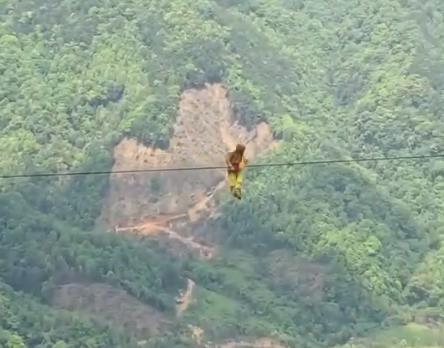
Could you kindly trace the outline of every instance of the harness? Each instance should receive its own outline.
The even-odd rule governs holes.
[[[232,166],[235,169],[233,170],[230,169],[229,172],[234,172],[236,173],[240,172],[240,165],[242,161],[242,158],[240,158],[239,162],[234,162],[232,161],[234,156],[232,155],[230,159],[230,162]]]
[[[232,165],[234,169],[235,172],[239,172],[240,170],[240,163],[237,163],[233,164],[232,162]]]

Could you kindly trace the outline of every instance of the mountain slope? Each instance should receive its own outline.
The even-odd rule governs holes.
[[[78,0],[0,0],[0,174],[75,170],[82,171],[109,170],[115,165],[113,155],[116,145],[129,141],[138,149],[153,149],[162,155],[182,149],[174,133],[181,121],[197,130],[183,135],[191,156],[205,154],[205,144],[212,144],[204,160],[219,163],[223,139],[203,126],[217,103],[206,94],[219,85],[228,91],[222,104],[247,134],[261,122],[267,123],[282,146],[254,160],[259,163],[372,156],[442,153],[444,96],[444,7],[440,0],[319,1],[259,0],[82,1]],[[133,186],[130,181],[122,184],[104,176],[0,180],[0,279],[10,287],[2,298],[27,296],[37,312],[58,319],[59,310],[50,308],[56,289],[73,284],[87,284],[76,293],[86,295],[93,283],[131,297],[130,303],[145,303],[173,323],[166,330],[142,339],[150,347],[195,346],[189,326],[201,328],[201,345],[213,340],[218,345],[269,338],[289,347],[343,345],[353,336],[377,335],[383,327],[394,328],[380,333],[393,336],[399,326],[421,320],[439,325],[443,302],[442,261],[444,161],[434,160],[275,168],[248,171],[243,202],[235,202],[211,193],[217,175],[207,174],[197,184],[192,177],[178,176],[182,197],[211,195],[211,219],[192,223],[174,222],[174,232],[197,243],[208,242],[219,252],[210,260],[165,253],[163,241],[95,231],[97,220],[109,206],[117,207],[122,194],[130,209],[117,208],[106,217],[138,222],[174,211],[171,200],[153,192],[169,180],[162,179]],[[116,338],[107,338],[107,331],[91,320],[91,334],[66,333],[61,339],[69,346],[82,347],[85,337],[96,337],[93,346],[125,346],[131,330]],[[30,333],[24,319],[0,323],[11,346],[41,347],[42,342],[31,338],[43,324]],[[178,318],[174,315],[175,296],[186,287],[186,278],[196,282],[190,307]],[[195,112],[181,112],[181,97],[197,94]],[[93,309],[80,306],[82,315],[97,319]],[[52,319],[56,330],[65,330],[63,321]],[[75,320],[73,312],[67,312],[68,322]],[[381,346],[398,343],[381,339]],[[167,203],[150,204],[147,198]]]

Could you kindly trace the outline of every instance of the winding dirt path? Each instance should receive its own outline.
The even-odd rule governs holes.
[[[192,207],[186,213],[173,215],[161,215],[155,218],[147,219],[140,223],[128,226],[115,226],[114,231],[117,233],[128,233],[137,234],[145,236],[153,236],[162,234],[171,239],[179,241],[190,249],[196,251],[201,259],[208,260],[213,258],[215,254],[215,248],[208,246],[196,241],[193,237],[185,237],[173,230],[172,226],[173,222],[180,220],[185,220],[189,224],[195,224],[204,219],[212,218],[216,216],[216,206],[214,198],[216,194],[226,187],[225,179],[210,190],[205,197],[201,199]]]
[[[187,288],[185,292],[177,299],[177,303],[176,310],[177,316],[181,316],[188,308],[193,300],[193,296],[195,287],[195,282],[190,279],[187,279]]]
[[[202,199],[196,204],[191,208],[187,211],[188,218],[190,223],[197,223],[205,218],[209,218],[213,217],[216,212],[216,206],[214,200],[215,195],[223,189],[224,189],[226,185],[226,180],[220,182],[209,192],[208,192],[206,197]]]
[[[196,251],[201,258],[207,260],[212,258],[215,253],[215,249],[195,241],[193,237],[185,237],[168,227],[174,219],[175,220],[187,217],[187,214],[182,214],[172,217],[163,217],[149,220],[136,225],[124,227],[115,227],[115,233],[127,232],[147,236],[151,236],[163,234],[169,238],[179,241],[190,249]]]

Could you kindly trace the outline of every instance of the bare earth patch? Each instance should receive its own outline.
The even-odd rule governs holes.
[[[170,240],[169,245],[177,247],[177,242],[206,260],[215,255],[214,249],[190,236],[183,236],[185,228],[179,228],[181,222],[183,226],[189,226],[211,216],[216,210],[214,195],[225,187],[225,169],[213,170],[126,174],[113,174],[110,178],[110,187],[98,224],[118,233],[130,233],[158,238],[166,238]],[[247,144],[247,156],[251,161],[260,153],[275,146],[270,127],[263,122],[250,132],[234,122],[234,116],[227,90],[222,84],[214,84],[202,89],[191,89],[184,92],[180,100],[178,116],[170,146],[167,151],[147,147],[133,139],[123,139],[114,150],[114,171],[136,169],[217,166],[224,166],[224,155],[239,142]]]
[[[147,337],[151,335],[157,334],[169,323],[166,318],[162,313],[150,306],[141,302],[125,292],[124,290],[117,289],[109,285],[100,283],[86,284],[72,283],[64,285],[58,287],[52,299],[52,305],[72,311],[82,312],[101,322],[114,325],[117,327],[128,330],[141,337]]]
[[[225,188],[225,169],[211,170],[126,174],[114,174],[110,176],[110,186],[97,224],[105,229],[119,233],[126,233],[156,239],[178,258],[192,253],[207,261],[216,255],[216,248],[208,244],[203,236],[197,237],[196,226],[202,226],[204,221],[216,215],[215,195]],[[233,150],[236,144],[240,142],[247,144],[246,156],[252,161],[260,154],[277,146],[273,138],[271,129],[265,122],[250,131],[236,123],[227,89],[221,84],[213,84],[201,89],[191,89],[183,92],[178,108],[178,114],[169,148],[165,150],[147,147],[133,139],[125,138],[115,147],[113,171],[190,167],[225,166],[224,159],[227,151]],[[128,315],[128,326],[135,325],[136,329],[158,330],[162,324],[154,325],[152,321],[162,323],[164,319],[153,314],[150,318],[140,303],[140,310]],[[193,302],[195,283],[188,279],[187,288],[180,293],[177,299],[176,313],[179,318]],[[244,343],[227,343],[216,347],[227,348],[235,347],[280,348],[284,346],[266,345],[269,341],[262,339],[247,347]],[[70,308],[80,306],[75,297],[71,300],[61,300],[69,287],[58,293],[55,300]],[[91,305],[94,313],[101,311],[102,306],[111,310],[112,304],[96,297],[98,303]],[[204,339],[202,330],[194,327],[193,336],[199,345]],[[147,324],[140,323],[138,318],[146,314]],[[121,303],[115,303],[117,314],[125,299],[121,298]],[[105,310],[102,315],[116,319]],[[128,299],[130,309],[135,304]]]
[[[181,316],[188,308],[191,304],[193,300],[193,296],[195,285],[194,281],[188,278],[187,283],[187,287],[184,292],[183,291],[177,299],[176,312],[178,316]]]
[[[113,171],[137,169],[215,166],[224,166],[224,157],[227,151],[232,150],[237,142],[247,143],[247,156],[252,160],[261,152],[274,145],[271,129],[266,123],[259,124],[257,128],[249,132],[245,128],[234,123],[234,117],[227,90],[221,84],[214,84],[202,89],[192,89],[184,92],[180,101],[178,116],[168,151],[146,147],[133,139],[125,139],[114,149],[114,162]],[[208,203],[208,196],[225,178],[225,170],[211,170],[152,173],[124,174],[115,174],[110,177],[110,188],[98,222],[109,228],[133,225],[160,215],[181,214],[190,212],[194,220],[199,207]]]

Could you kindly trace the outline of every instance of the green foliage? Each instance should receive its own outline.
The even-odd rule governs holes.
[[[433,328],[418,324],[410,324],[403,326],[397,326],[389,329],[374,333],[368,338],[356,344],[348,344],[341,347],[344,348],[364,348],[368,347],[383,348],[395,347],[398,348],[416,348],[425,347],[434,348],[441,347],[444,342],[444,337],[442,331],[443,327],[439,326]]]
[[[439,250],[430,252],[419,266],[411,278],[406,289],[408,301],[411,303],[420,303],[423,307],[424,305],[444,309],[444,269],[441,267],[444,263],[444,249],[442,246]]]
[[[163,310],[172,310],[173,298],[176,289],[184,285],[177,262],[154,250],[154,246],[144,243],[140,243],[110,234],[98,233],[85,233],[67,226],[48,215],[43,215],[29,207],[18,194],[0,194],[1,227],[0,240],[0,276],[15,289],[25,291],[43,297],[49,296],[52,286],[80,278],[106,282],[126,290],[131,294]],[[27,217],[26,221],[22,219],[24,213]]]
[[[67,0],[0,0],[0,174],[51,171],[104,171],[112,166],[112,146],[125,136],[135,137],[142,143],[167,148],[182,90],[204,87],[205,83],[222,82],[229,88],[236,119],[251,129],[260,120],[268,121],[284,145],[263,161],[273,162],[370,156],[440,153],[444,152],[442,112],[444,105],[444,4],[438,0],[334,0],[268,0],[128,1]],[[213,263],[191,262],[187,270],[199,283],[198,301],[180,323],[196,322],[214,339],[279,335],[296,346],[343,344],[350,336],[363,335],[383,325],[403,325],[420,316],[440,322],[444,295],[442,237],[444,233],[443,168],[441,161],[423,161],[263,169],[247,173],[245,201],[225,204],[222,217],[210,227],[225,243],[220,259]],[[24,179],[0,182],[0,277],[15,289],[35,296],[20,307],[10,289],[5,296],[19,315],[5,317],[0,334],[2,347],[84,347],[123,346],[107,330],[62,315],[35,303],[50,298],[52,286],[74,278],[108,282],[165,311],[172,310],[173,295],[183,284],[182,266],[159,251],[153,243],[136,243],[126,238],[92,232],[109,181],[104,176]],[[173,333],[149,341],[153,347],[192,347],[185,334]],[[404,330],[391,346],[420,346],[421,342],[401,341],[410,334]],[[162,190],[160,180],[147,183],[154,193]],[[425,342],[426,347],[440,342]],[[396,336],[390,329],[385,335]]]
[[[29,347],[48,348],[70,348],[76,347],[83,348],[126,347],[130,348],[138,346],[134,342],[127,338],[119,332],[110,328],[104,327],[90,321],[86,318],[74,316],[60,311],[53,310],[37,303],[31,298],[25,295],[14,293],[2,283],[0,283],[0,323],[0,346],[7,348],[25,348]]]

